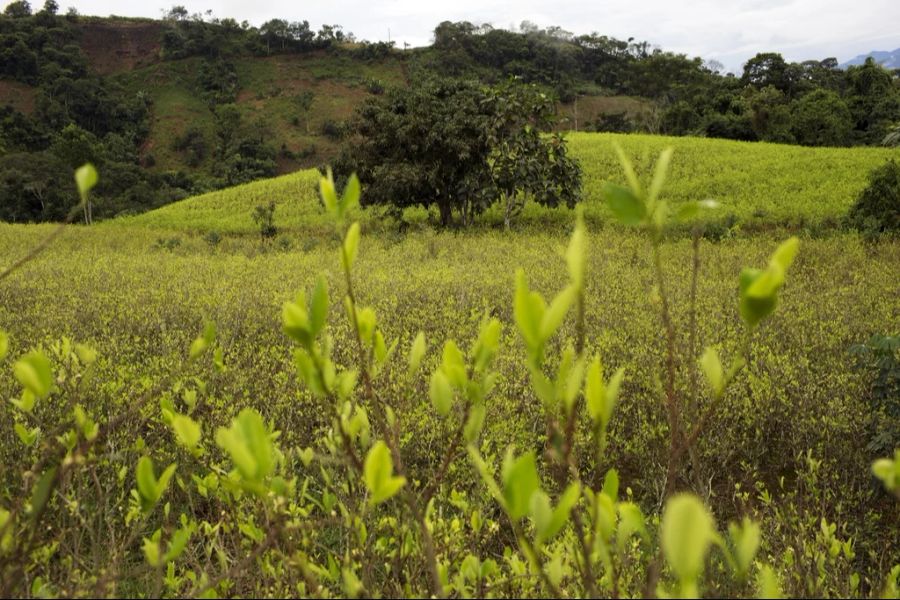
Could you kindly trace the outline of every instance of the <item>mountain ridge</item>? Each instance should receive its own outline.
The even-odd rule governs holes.
[[[840,67],[845,68],[864,64],[866,60],[871,57],[879,64],[888,69],[900,69],[900,47],[890,51],[885,51],[873,50],[868,53],[859,55],[841,64]]]

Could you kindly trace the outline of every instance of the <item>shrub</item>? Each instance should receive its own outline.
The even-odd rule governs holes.
[[[850,224],[859,230],[875,233],[895,233],[900,231],[900,163],[892,159],[883,165],[873,170],[870,174],[867,187],[863,190],[850,210],[848,216]]]
[[[344,138],[345,132],[345,128],[343,124],[331,119],[326,119],[321,126],[321,134],[334,141],[338,141]]]
[[[323,203],[340,230],[339,269],[343,300],[333,303],[327,275],[282,307],[281,322],[305,396],[290,398],[315,418],[307,447],[270,416],[267,399],[260,399],[263,409],[231,407],[233,398],[219,397],[218,376],[243,365],[228,363],[215,326],[206,324],[167,377],[138,382],[131,397],[113,409],[87,404],[100,361],[93,348],[64,339],[46,348],[14,350],[9,388],[17,392],[6,410],[20,466],[0,472],[0,594],[7,596],[243,596],[616,597],[781,596],[784,591],[823,597],[896,592],[900,571],[890,547],[874,561],[890,570],[886,580],[863,579],[854,571],[855,543],[832,519],[776,502],[762,484],[752,498],[798,535],[786,547],[766,546],[769,531],[742,513],[727,526],[689,488],[691,451],[707,435],[723,429],[723,398],[753,376],[751,357],[761,324],[773,314],[800,242],[793,238],[778,246],[764,268],[740,271],[736,306],[740,319],[722,350],[680,340],[672,317],[662,236],[673,218],[689,219],[706,205],[681,206],[675,215],[660,193],[670,155],[664,153],[645,189],[627,162],[628,187],[609,185],[604,194],[618,221],[644,229],[665,349],[659,382],[667,474],[649,517],[611,465],[607,434],[619,401],[628,394],[625,368],[614,369],[586,339],[587,284],[595,275],[586,251],[592,241],[580,215],[560,261],[566,282],[548,301],[519,269],[509,313],[518,333],[516,366],[528,390],[522,406],[540,416],[542,433],[521,448],[488,436],[488,400],[503,393],[497,358],[508,349],[500,319],[486,313],[471,340],[429,340],[423,331],[405,340],[384,326],[357,286],[362,254],[360,222],[347,223],[358,202],[360,186],[353,176],[340,196],[330,178],[320,181]],[[424,452],[398,415],[409,407],[434,429],[435,448]],[[900,494],[900,453],[870,467],[887,489]],[[807,453],[799,484],[815,489],[828,470]],[[690,395],[675,382],[684,371],[697,374]],[[261,371],[248,374],[278,384],[281,373]],[[0,363],[12,345],[0,332]],[[340,325],[328,318],[335,304],[343,307]],[[341,331],[349,332],[350,347],[334,344]],[[237,413],[218,421],[222,409]],[[13,270],[0,271],[1,283]]]
[[[275,202],[271,201],[266,205],[257,205],[254,210],[252,217],[259,228],[261,237],[264,240],[272,238],[276,235],[278,230],[274,223],[274,215],[276,207]]]
[[[879,454],[891,451],[894,447],[900,447],[900,336],[875,335],[866,343],[853,346],[849,351],[857,357],[857,367],[867,373],[871,380],[871,387],[867,398],[870,409],[870,419],[871,439],[868,448],[871,452]]]

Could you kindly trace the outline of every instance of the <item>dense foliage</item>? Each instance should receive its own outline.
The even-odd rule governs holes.
[[[871,171],[869,175],[868,185],[859,195],[855,203],[851,208],[849,214],[849,221],[859,229],[870,232],[879,233],[895,233],[900,232],[900,163],[893,159]]]
[[[439,595],[746,595],[897,595],[897,504],[871,482],[859,393],[869,382],[848,372],[841,340],[858,338],[876,322],[892,326],[893,246],[870,253],[851,238],[805,241],[795,262],[796,239],[778,248],[753,238],[727,245],[664,243],[658,229],[671,213],[658,185],[629,177],[631,184],[606,190],[614,215],[648,229],[646,237],[577,227],[563,256],[544,250],[566,242],[557,234],[413,236],[399,244],[360,238],[358,224],[306,251],[247,258],[248,245],[212,249],[200,239],[146,256],[152,233],[136,228],[83,228],[42,259],[0,279],[4,354],[14,374],[0,377],[5,396],[15,398],[3,413],[3,464],[34,464],[30,475],[4,469],[0,561],[6,595]],[[339,197],[326,181],[323,203],[331,215],[354,215],[352,190]],[[0,243],[18,249],[47,230],[5,226]],[[900,484],[900,459],[880,458],[872,468],[890,489]],[[852,265],[860,276],[823,294],[820,282]],[[312,291],[282,305],[282,321],[269,318],[293,286]],[[345,286],[346,317],[340,318],[328,291]],[[688,437],[694,449],[672,463],[671,446]],[[81,259],[101,246],[120,249],[99,263]],[[194,339],[189,332],[210,316],[219,324]],[[48,277],[64,258],[75,277]],[[736,275],[746,262],[768,266],[743,271],[738,292]],[[132,290],[127,304],[113,291],[120,285]],[[313,281],[324,263],[342,265]],[[659,298],[647,300],[646,289],[656,280]],[[515,280],[508,273],[517,264],[527,267]],[[88,305],[95,316],[75,318]],[[665,408],[676,401],[678,421]],[[418,276],[395,278],[401,268]],[[498,258],[484,261],[485,246]],[[541,296],[561,290],[548,304]]]
[[[96,217],[144,211],[189,195],[244,182],[333,159],[346,130],[343,120],[362,99],[351,88],[362,84],[371,95],[383,94],[387,85],[379,78],[344,75],[390,59],[404,85],[426,90],[433,79],[461,78],[494,85],[513,76],[563,101],[568,120],[555,129],[634,131],[833,146],[890,144],[900,116],[900,94],[897,75],[871,62],[841,70],[834,59],[789,64],[778,54],[762,53],[748,61],[740,75],[723,75],[715,64],[652,48],[647,42],[618,40],[597,34],[575,36],[557,27],[542,29],[525,22],[517,31],[445,21],[436,28],[432,47],[399,52],[389,43],[360,42],[336,24],[313,31],[307,22],[273,19],[257,27],[175,6],[159,21],[128,22],[81,17],[72,11],[61,16],[54,1],[35,11],[28,2],[12,2],[0,17],[0,78],[17,86],[3,92],[7,98],[22,92],[24,100],[0,111],[0,179],[0,219],[15,221],[41,221],[61,218],[57,207],[76,201],[68,191],[48,200],[27,190],[55,189],[64,172],[89,159],[104,169],[103,189],[96,191]],[[314,102],[309,82],[277,81],[267,90],[254,75],[241,74],[242,61],[251,61],[253,70],[267,70],[269,57],[293,57],[328,57],[324,72],[312,71],[316,81],[333,78],[350,84],[339,103]],[[120,28],[123,37],[136,22],[158,40],[148,42],[148,62],[173,66],[171,70],[152,69],[132,75],[98,75],[98,64],[119,64],[121,48],[101,46],[87,59],[94,27]],[[591,109],[579,120],[579,103],[590,106],[614,97],[628,98],[631,109]],[[171,85],[178,85],[178,94],[202,99],[209,111],[201,116],[185,114],[184,98],[172,95]],[[41,167],[13,173],[25,154]],[[240,112],[241,120],[223,119],[219,108],[233,105],[229,118]],[[520,191],[532,186],[525,175],[516,184]],[[289,122],[306,135],[283,133]],[[265,98],[263,114],[251,102]],[[310,128],[310,106],[316,114],[316,128]],[[566,192],[545,189],[541,197]],[[159,126],[160,114],[165,114],[166,127]],[[233,143],[224,145],[223,132]],[[520,200],[522,193],[505,195]]]
[[[565,139],[558,135],[545,138],[540,134],[551,126],[556,108],[553,100],[537,88],[513,83],[489,88],[475,82],[460,80],[433,80],[408,88],[395,88],[364,103],[351,123],[343,154],[338,162],[338,172],[345,176],[357,171],[366,188],[367,203],[390,205],[399,211],[412,206],[437,206],[442,224],[448,225],[455,211],[464,223],[471,223],[476,216],[498,202],[502,202],[507,228],[512,217],[521,210],[528,196],[544,206],[573,205],[581,198],[581,169],[567,154]]]
[[[36,87],[34,114],[28,116],[10,107],[3,108],[0,123],[0,218],[7,221],[35,221],[60,220],[76,203],[76,197],[63,182],[70,179],[72,169],[89,161],[103,168],[106,178],[95,196],[97,217],[111,216],[124,211],[143,211],[183,197],[195,189],[177,174],[150,173],[140,162],[140,148],[147,135],[151,103],[145,94],[130,95],[110,80],[91,73],[79,42],[80,31],[70,18],[57,15],[55,2],[47,2],[42,11],[32,14],[27,2],[12,3],[0,18],[0,47],[6,49],[0,60],[0,70],[7,78]]]
[[[761,53],[747,61],[740,76],[720,73],[720,66],[682,55],[651,48],[647,42],[623,41],[596,34],[578,36],[554,26],[543,30],[525,21],[518,32],[464,22],[442,22],[435,30],[434,44],[423,56],[423,67],[449,76],[476,75],[491,81],[511,75],[554,88],[563,100],[600,93],[638,96],[654,101],[660,118],[642,123],[633,120],[617,123],[607,120],[596,125],[619,132],[625,127],[679,135],[689,134],[736,139],[837,146],[879,143],[900,118],[900,84],[896,75],[871,61],[841,70],[835,58],[789,63],[778,53]]]

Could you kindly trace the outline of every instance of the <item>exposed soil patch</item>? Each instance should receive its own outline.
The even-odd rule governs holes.
[[[23,83],[7,80],[0,80],[0,105],[9,105],[26,115],[32,115],[35,108],[36,88]]]
[[[82,49],[88,57],[91,65],[98,74],[105,75],[127,71],[159,62],[160,41],[163,28],[159,22],[106,21],[88,22],[79,25],[82,33],[80,42]]]

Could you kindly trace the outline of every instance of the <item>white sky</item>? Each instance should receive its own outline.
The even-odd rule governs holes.
[[[420,0],[320,0],[316,2],[212,0],[176,0],[170,2],[123,0],[57,0],[63,10],[74,5],[81,14],[159,17],[163,9],[182,4],[192,13],[211,9],[215,16],[246,20],[255,25],[276,17],[293,21],[308,20],[316,30],[321,23],[340,24],[359,39],[388,40],[388,32],[399,48],[404,41],[414,46],[430,44],[433,28],[443,20],[474,22],[509,28],[527,19],[543,27],[557,25],[576,34],[595,32],[623,39],[632,37],[669,50],[720,61],[730,70],[739,71],[744,61],[761,51],[781,52],[788,60],[819,59],[834,56],[841,62],[873,50],[891,50],[900,47],[900,0],[675,0],[564,0],[557,2],[530,0],[456,0],[447,4]],[[30,0],[36,10],[44,0]]]

